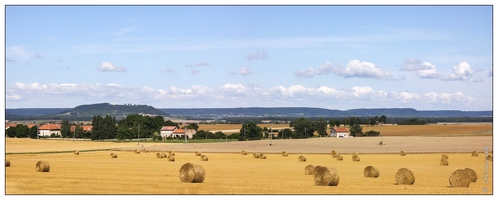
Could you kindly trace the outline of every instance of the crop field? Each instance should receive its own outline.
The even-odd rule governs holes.
[[[387,124],[383,126],[375,126],[371,127],[367,126],[362,126],[364,132],[371,130],[380,131],[382,135],[389,136],[427,136],[472,135],[476,135],[478,136],[483,135],[488,136],[492,135],[492,123],[460,123],[458,124],[441,124],[419,125],[393,125]],[[235,132],[239,132],[242,126],[241,124],[199,124],[199,130],[208,130],[212,132],[221,131],[230,133]],[[269,129],[272,127],[279,130],[283,128],[290,128],[288,124],[258,124],[258,126],[262,128],[266,127]]]
[[[462,130],[457,130],[453,127],[454,131],[435,129],[419,136],[383,136],[384,145],[378,145],[382,137],[362,138],[319,138],[305,139],[246,141],[190,144],[172,143],[103,142],[60,140],[5,139],[6,159],[10,160],[10,166],[5,168],[5,194],[181,194],[360,194],[464,194],[487,195],[493,194],[493,162],[485,160],[486,154],[492,154],[492,137],[491,124],[485,125],[443,125],[411,126],[411,128],[438,126],[442,127],[460,126]],[[304,170],[307,165],[319,165],[337,169],[340,179],[336,186],[315,186],[313,175],[305,175]],[[179,178],[179,171],[184,163],[192,163],[202,165],[206,172],[204,181],[200,183],[182,183]],[[448,179],[453,171],[464,168],[471,168],[477,173],[478,179],[467,187],[450,187]],[[395,185],[395,174],[399,168],[408,168],[414,173],[415,181],[413,185]],[[379,170],[380,174],[378,178],[364,177],[363,169],[368,166],[373,166]],[[156,158],[156,152],[175,151],[175,161],[171,162],[166,158]],[[47,161],[50,165],[50,172],[37,172],[35,166],[38,161]],[[335,150],[345,158],[342,162],[331,157],[331,150]],[[449,166],[440,166],[440,159],[443,154],[448,155]],[[200,156],[195,156],[194,151],[199,151],[208,157],[209,161],[201,161]],[[352,152],[359,152],[360,162],[352,162]],[[265,153],[266,159],[253,158],[252,153]],[[300,155],[306,156],[306,162],[297,162]],[[470,156],[473,150],[480,152],[477,157]],[[406,157],[398,155],[401,150],[407,151]],[[285,157],[281,155],[282,150],[289,152],[289,156]],[[79,155],[74,155],[72,150],[80,150]],[[118,158],[111,158],[110,153],[116,153]],[[240,155],[242,150],[248,151],[248,155]],[[401,126],[392,126],[392,132]],[[389,125],[381,128],[387,132]],[[141,150],[141,154],[136,154],[134,150]],[[406,133],[415,132],[407,129]]]

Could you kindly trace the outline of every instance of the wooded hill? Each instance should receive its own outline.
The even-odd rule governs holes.
[[[60,120],[58,119],[79,120],[91,120],[94,116],[98,115],[103,116],[108,115],[121,119],[131,114],[146,114],[164,116],[168,115],[162,111],[155,108],[151,106],[145,105],[137,105],[129,104],[119,105],[115,105],[107,103],[102,103],[98,104],[81,105],[74,108],[61,111],[61,109],[44,109],[45,113],[48,111],[52,111],[57,113],[50,113],[42,115],[39,115],[40,109],[33,108],[33,109],[26,108],[22,109],[6,109],[6,120],[22,120],[45,119]]]

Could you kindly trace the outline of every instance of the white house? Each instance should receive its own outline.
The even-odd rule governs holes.
[[[165,138],[168,137],[173,134],[173,132],[178,128],[175,126],[163,126],[160,131],[160,133],[161,137]]]
[[[330,133],[330,137],[349,137],[349,132],[346,128],[338,127],[334,127],[336,128],[331,128]]]
[[[60,124],[48,124],[40,126],[39,131],[39,136],[50,136],[51,134],[60,135],[61,135],[61,131]]]
[[[194,134],[197,132],[193,129],[186,129],[188,130],[182,129],[177,129],[173,131],[173,137],[184,137],[182,136],[187,135],[188,139],[192,139]]]

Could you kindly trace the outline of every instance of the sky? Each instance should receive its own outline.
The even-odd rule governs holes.
[[[419,110],[464,110],[469,111],[492,110],[493,94],[492,62],[493,58],[493,4],[476,6],[388,5],[323,5],[243,6],[239,5],[131,6],[89,6],[5,5],[5,108],[69,108],[92,103],[143,104],[159,108],[225,108],[248,107],[311,107],[343,110],[361,108],[413,108]]]

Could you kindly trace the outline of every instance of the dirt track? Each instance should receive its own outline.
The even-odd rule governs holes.
[[[292,139],[288,140],[265,140],[255,141],[208,143],[183,144],[169,144],[147,143],[142,147],[150,151],[167,151],[172,150],[180,152],[192,152],[196,151],[207,152],[231,152],[238,153],[243,150],[250,152],[275,153],[280,153],[284,151],[291,153],[329,153],[333,150],[343,153],[351,153],[355,152],[362,153],[398,153],[402,150],[412,153],[442,153],[470,152],[473,151],[484,152],[487,145],[488,151],[492,153],[492,136],[466,137],[425,137],[403,136],[394,136],[392,137],[333,138]],[[129,150],[142,149],[141,144],[134,147],[119,148],[122,150]],[[378,145],[382,139],[384,145]]]

